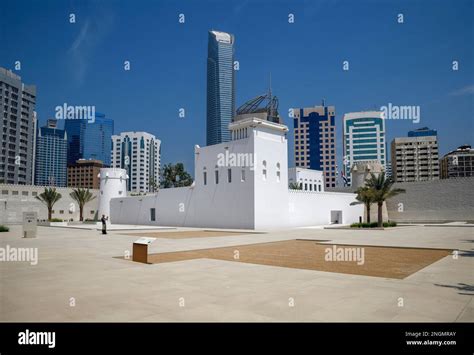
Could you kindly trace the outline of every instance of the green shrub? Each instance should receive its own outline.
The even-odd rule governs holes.
[[[63,220],[59,218],[53,218],[49,221],[52,222],[63,222]]]
[[[355,223],[351,224],[350,228],[374,228],[378,227],[378,223],[376,222],[371,222],[370,224],[365,222],[361,223]],[[383,227],[387,228],[388,227],[394,227],[398,224],[396,222],[388,221],[390,222],[385,222],[383,223]]]
[[[362,223],[355,223],[351,224],[351,228],[373,228],[377,227],[377,222],[368,223],[364,222]]]
[[[2,225],[0,225],[0,232],[7,232],[9,231],[9,227]]]

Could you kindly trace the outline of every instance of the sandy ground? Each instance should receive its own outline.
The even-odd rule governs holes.
[[[303,240],[289,240],[278,242],[264,243],[249,245],[240,245],[229,247],[156,254],[149,255],[148,259],[149,263],[162,263],[205,258],[274,266],[360,275],[402,279],[452,253],[450,249],[439,249],[404,248],[324,244],[313,241]],[[337,258],[338,254],[342,259]]]

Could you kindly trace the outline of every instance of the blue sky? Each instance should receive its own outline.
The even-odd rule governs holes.
[[[21,61],[21,70],[16,72],[26,83],[37,84],[37,110],[41,124],[54,115],[54,108],[65,103],[72,105],[95,105],[97,109],[115,120],[115,133],[127,130],[148,131],[162,140],[162,163],[183,161],[190,172],[193,168],[193,144],[205,145],[207,30],[214,29],[233,33],[236,38],[236,59],[241,64],[236,76],[237,106],[256,95],[266,92],[271,71],[273,93],[279,97],[281,114],[289,127],[289,160],[293,163],[293,140],[292,123],[287,113],[289,108],[319,105],[324,97],[327,104],[336,106],[338,166],[342,161],[342,116],[346,112],[378,108],[389,103],[396,105],[420,105],[422,119],[418,125],[406,120],[387,121],[388,143],[393,137],[406,136],[408,130],[426,126],[437,129],[441,155],[464,143],[474,145],[474,1],[447,1],[426,0],[394,1],[288,1],[184,1],[180,0],[158,1],[145,0],[101,1],[2,0],[0,16],[0,66],[13,69],[15,61]],[[131,61],[131,70],[126,72],[122,66],[125,60]],[[452,60],[459,61],[459,71],[452,71]],[[187,117],[179,118],[177,111],[185,107]],[[71,12],[76,15],[76,24],[68,23]],[[342,71],[342,63],[349,60],[349,71]],[[185,24],[180,24],[177,17],[181,13],[185,15]],[[405,17],[402,25],[396,21],[400,12]],[[289,13],[294,14],[295,23],[288,23]]]

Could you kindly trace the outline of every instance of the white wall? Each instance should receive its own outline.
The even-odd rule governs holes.
[[[303,226],[326,225],[331,223],[331,210],[342,211],[342,224],[351,224],[359,221],[359,216],[363,216],[364,210],[363,205],[350,206],[350,203],[355,201],[356,194],[328,192],[323,192],[319,193],[294,190],[289,190],[289,226],[295,227],[298,226]]]
[[[255,171],[255,229],[263,229],[280,228],[288,225],[288,189],[287,140],[283,132],[276,133],[265,130],[256,130],[254,133],[255,150],[257,159],[257,165]],[[280,182],[277,181],[277,164],[280,164]],[[263,178],[263,169],[266,169],[266,179]],[[264,161],[266,162],[266,167],[262,166]]]
[[[348,224],[360,221],[358,216],[363,216],[364,210],[363,205],[349,206],[355,199],[355,194],[324,192],[319,193],[294,190],[287,193],[286,197],[279,194],[273,199],[265,199],[255,203],[256,208],[255,217],[252,209],[240,208],[244,205],[250,206],[248,197],[240,196],[230,201],[213,201],[210,195],[194,188],[184,187],[185,188],[161,189],[157,195],[137,196],[111,199],[111,213],[113,220],[125,224],[176,226],[218,228],[253,229],[271,229],[304,226],[326,225],[331,223],[331,210],[342,211],[342,224]],[[150,208],[156,208],[156,221],[152,222],[150,218]]]

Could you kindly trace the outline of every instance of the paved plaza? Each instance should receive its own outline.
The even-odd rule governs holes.
[[[59,322],[80,321],[123,321],[144,322],[167,321],[298,321],[309,322],[318,321],[341,322],[345,321],[420,322],[474,322],[474,228],[457,225],[444,226],[404,226],[383,230],[357,230],[306,228],[258,233],[202,233],[202,229],[196,230],[197,237],[192,236],[193,229],[186,228],[139,231],[116,229],[104,237],[96,230],[69,228],[39,227],[37,239],[21,239],[21,226],[12,226],[9,233],[0,233],[0,248],[38,248],[38,263],[6,261],[0,262],[0,320],[18,322],[38,321]],[[136,263],[122,258],[132,251],[132,244],[139,234],[147,232],[158,238],[150,247],[150,254],[219,248],[302,239],[337,245],[425,248],[454,250],[408,276],[400,279],[266,265],[204,258],[149,264]],[[179,238],[168,237],[173,230],[181,233]],[[167,233],[165,238],[159,238],[159,233]]]

